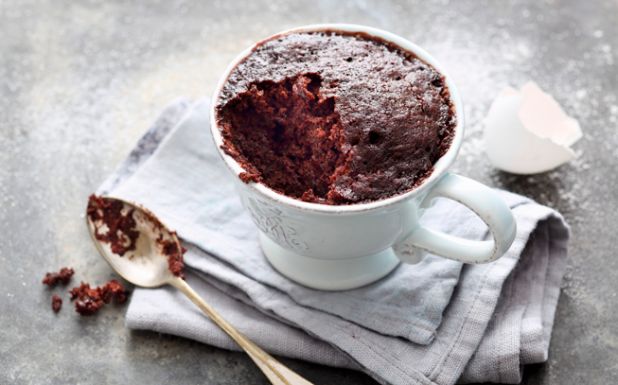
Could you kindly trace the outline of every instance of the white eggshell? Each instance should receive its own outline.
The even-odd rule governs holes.
[[[519,110],[518,116],[525,128],[530,131],[543,138],[547,138],[558,144],[569,146],[573,144],[581,138],[582,134],[579,124],[575,119],[569,117],[558,104],[557,101],[548,94],[543,92],[536,83],[528,82],[521,89],[522,100]]]
[[[486,151],[491,163],[497,168],[509,172],[519,174],[533,174],[547,171],[559,166],[573,159],[576,154],[568,147],[581,137],[581,131],[577,122],[565,114],[555,100],[543,92],[533,83],[528,83],[519,91],[509,88],[502,92],[494,101],[485,120],[485,132],[484,138]]]

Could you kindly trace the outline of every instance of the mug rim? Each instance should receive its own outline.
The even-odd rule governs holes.
[[[363,203],[356,203],[341,205],[332,205],[303,201],[273,190],[265,184],[260,182],[253,182],[245,183],[239,180],[249,188],[272,201],[302,210],[323,213],[356,213],[384,208],[407,200],[418,195],[439,180],[454,161],[461,146],[464,134],[464,114],[462,102],[458,90],[448,74],[435,58],[422,48],[408,40],[391,32],[372,27],[362,25],[342,23],[327,23],[306,25],[285,30],[274,34],[253,44],[238,55],[234,59],[227,67],[218,82],[211,100],[210,111],[210,130],[218,152],[226,165],[237,179],[239,174],[245,170],[236,160],[222,150],[223,140],[222,133],[216,119],[216,109],[219,96],[231,73],[237,66],[243,60],[253,53],[255,48],[267,41],[283,35],[302,32],[316,32],[328,30],[365,33],[391,43],[405,51],[411,52],[424,62],[430,65],[444,77],[454,109],[456,120],[452,141],[447,151],[434,163],[432,172],[420,184],[405,192],[385,198]]]

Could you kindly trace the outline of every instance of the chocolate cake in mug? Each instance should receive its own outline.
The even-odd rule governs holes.
[[[334,205],[370,202],[412,190],[431,174],[434,163],[449,149],[456,123],[455,114],[443,76],[434,68],[413,54],[378,38],[361,33],[331,30],[310,32],[293,32],[272,37],[262,42],[231,71],[216,101],[216,118],[223,135],[223,150],[246,170],[239,175],[244,182],[261,182],[276,191],[304,201]]]

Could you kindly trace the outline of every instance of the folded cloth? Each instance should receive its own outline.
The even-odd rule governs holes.
[[[178,231],[188,250],[185,256],[189,283],[226,318],[247,336],[271,353],[329,365],[362,370],[384,384],[452,384],[456,382],[492,382],[515,383],[520,382],[522,364],[545,362],[567,253],[568,227],[558,212],[523,197],[503,191],[499,192],[512,209],[518,225],[518,232],[513,245],[504,257],[490,264],[468,265],[429,255],[416,265],[402,265],[382,280],[359,289],[337,292],[324,292],[305,288],[279,275],[262,256],[257,240],[257,230],[242,207],[233,187],[233,177],[220,160],[209,132],[209,103],[205,100],[192,104],[184,99],[167,107],[120,168],[100,187],[99,192],[135,201],[151,209],[168,225]],[[227,349],[237,349],[236,345],[183,296],[172,288],[135,289],[127,312],[126,321],[128,328],[150,330],[182,336]],[[470,211],[451,201],[439,200],[423,216],[424,223],[434,228],[471,239],[487,238],[487,229]]]

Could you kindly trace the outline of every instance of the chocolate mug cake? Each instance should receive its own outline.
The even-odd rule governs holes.
[[[239,175],[244,182],[258,182],[288,196],[310,202],[334,205],[368,202],[385,198],[411,190],[432,173],[433,164],[449,149],[456,123],[454,109],[443,76],[435,69],[412,53],[381,39],[364,34],[334,31],[294,32],[275,36],[262,42],[232,70],[216,101],[216,118],[223,137],[222,149],[246,170]]]

